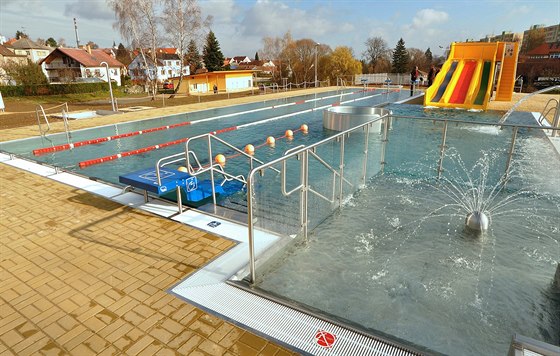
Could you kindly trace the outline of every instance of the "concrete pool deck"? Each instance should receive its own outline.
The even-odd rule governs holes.
[[[168,289],[232,246],[233,242],[197,229],[118,204],[78,189],[2,164],[0,171],[0,204],[2,232],[0,236],[0,319],[0,354],[34,354],[113,354],[148,355],[159,354],[222,355],[287,355],[293,352],[199,309],[168,293]],[[267,100],[288,95],[299,95],[315,92],[308,90],[258,96],[122,114],[70,122],[72,130],[227,105]],[[38,135],[37,126],[0,131],[0,140],[5,141]],[[63,131],[63,123],[52,123],[51,132]],[[532,111],[542,110],[544,104],[538,108],[528,108]]]

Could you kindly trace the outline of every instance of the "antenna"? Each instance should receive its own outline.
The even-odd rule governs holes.
[[[73,18],[75,31],[76,41],[77,48],[80,48],[79,38],[78,34],[78,30],[77,25],[76,18]]]

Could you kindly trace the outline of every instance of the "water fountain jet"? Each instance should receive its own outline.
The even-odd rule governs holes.
[[[467,227],[473,230],[482,232],[487,230],[489,225],[489,220],[487,216],[484,212],[475,211],[473,212],[468,214],[465,220],[465,223]]]

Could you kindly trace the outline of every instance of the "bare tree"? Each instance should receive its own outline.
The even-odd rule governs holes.
[[[183,76],[183,69],[185,66],[183,59],[188,50],[189,42],[200,38],[205,37],[204,32],[209,29],[212,22],[212,17],[208,16],[203,20],[201,9],[197,0],[164,0],[163,13],[162,19],[165,30],[168,36],[168,41],[176,48],[180,58],[180,75],[178,84],[174,92],[177,93],[182,82]]]
[[[263,43],[263,49],[260,50],[262,58],[270,60],[277,61],[279,67],[277,72],[278,72],[281,78],[285,75],[287,76],[288,73],[287,68],[291,68],[289,64],[290,58],[285,55],[287,54],[286,50],[291,43],[294,43],[290,32],[289,31],[282,37],[265,37],[262,39]],[[273,71],[273,75],[275,75],[277,71]]]
[[[157,89],[157,53],[156,49],[160,39],[160,34],[157,14],[156,9],[161,0],[107,0],[108,5],[114,10],[116,19],[113,27],[118,30],[122,36],[134,46],[139,48],[146,74],[153,100],[154,101]]]
[[[431,63],[426,57],[425,52],[419,49],[415,48],[409,48],[407,50],[409,57],[409,65],[410,69],[414,68],[416,65],[421,70],[427,71],[429,68]]]
[[[390,52],[387,42],[383,38],[379,37],[370,37],[365,41],[366,49],[362,55],[369,67],[369,72],[375,73],[378,66],[382,60],[389,58]]]

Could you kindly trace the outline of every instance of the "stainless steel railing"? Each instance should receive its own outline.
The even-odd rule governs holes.
[[[369,131],[369,127],[381,120],[388,125],[389,113],[381,116],[342,132],[308,146],[299,146],[287,151],[285,155],[277,159],[252,169],[248,176],[247,181],[248,233],[249,237],[250,280],[251,284],[256,280],[254,242],[255,231],[254,226],[254,186],[256,174],[265,169],[272,168],[277,164],[281,164],[281,175],[282,193],[288,196],[300,190],[300,222],[303,238],[307,240],[308,230],[308,204],[309,192],[328,202],[335,202],[335,195],[338,188],[338,206],[340,207],[343,203],[345,183],[354,186],[344,176],[346,138],[352,133],[362,130],[366,133],[364,156],[364,165],[362,166],[361,181],[365,183],[367,167],[367,150]],[[310,156],[333,173],[332,188],[332,198],[327,197],[315,191],[309,183],[309,162]],[[317,148],[321,146],[335,141],[339,142],[339,166],[337,171],[317,154]],[[287,161],[294,158],[299,158],[300,162],[299,169],[300,180],[298,185],[289,191],[286,186]]]

